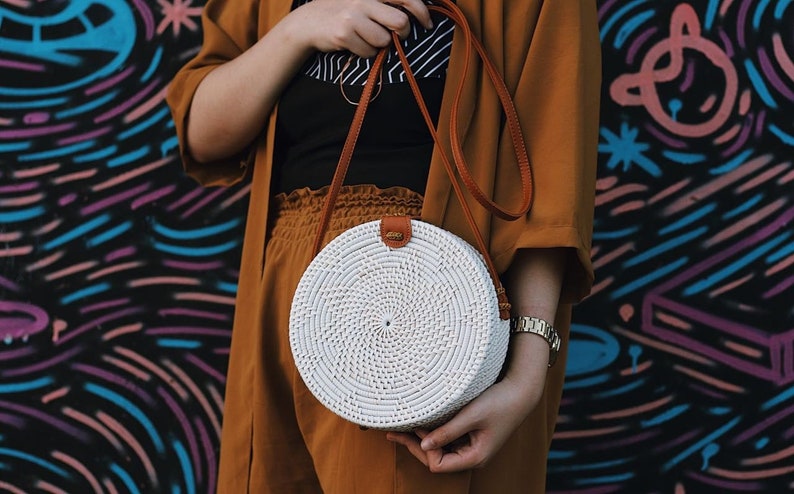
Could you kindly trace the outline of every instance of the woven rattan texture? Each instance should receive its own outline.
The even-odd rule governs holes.
[[[328,408],[345,419],[368,428],[387,430],[409,430],[442,422],[496,381],[504,361],[509,337],[508,322],[500,319],[493,282],[479,252],[457,236],[427,223],[412,219],[413,236],[406,246],[394,250],[383,244],[380,238],[380,221],[367,222],[344,232],[319,252],[302,277],[293,300],[290,319],[290,341],[298,370],[310,391]]]

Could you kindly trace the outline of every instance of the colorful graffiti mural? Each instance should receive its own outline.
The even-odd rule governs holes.
[[[198,48],[201,38],[198,20],[203,2],[187,0],[0,0],[0,492],[100,493],[213,492],[226,365],[247,188],[203,189],[181,174],[170,115],[163,98],[170,77]],[[599,151],[600,163],[593,256],[597,272],[595,292],[577,308],[565,393],[549,466],[550,493],[624,493],[786,492],[794,489],[794,208],[793,127],[794,93],[794,2],[787,0],[616,1],[598,1],[604,59],[603,107]]]

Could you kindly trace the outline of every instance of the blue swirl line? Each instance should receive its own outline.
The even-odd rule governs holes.
[[[10,212],[0,212],[0,223],[11,223],[25,221],[41,216],[46,212],[43,206],[36,206],[31,208]]]
[[[739,166],[745,163],[748,158],[753,154],[754,150],[752,149],[747,149],[739,155],[734,158],[726,163],[718,167],[710,169],[709,172],[710,174],[715,175],[723,174],[729,172],[733,170]]]
[[[50,385],[54,380],[50,377],[43,377],[38,379],[31,381],[0,385],[0,394],[24,392],[44,387]]]
[[[239,244],[238,240],[233,240],[216,246],[196,247],[186,247],[176,246],[159,242],[154,242],[153,245],[157,250],[171,254],[180,255],[188,257],[200,257],[216,255],[230,250],[234,248]]]
[[[51,463],[29,454],[19,451],[7,448],[0,447],[0,455],[3,455],[24,460],[37,465],[65,478],[71,478],[68,472]]]
[[[616,36],[613,46],[617,49],[621,49],[626,40],[630,37],[632,33],[647,21],[653,18],[656,14],[655,10],[651,9],[635,15],[632,19],[628,21],[621,27]]]
[[[790,237],[791,232],[784,232],[766,243],[754,249],[746,255],[742,257],[720,270],[686,288],[683,293],[686,296],[694,295],[710,288],[754,261],[760,258]]]
[[[596,470],[607,469],[613,467],[623,465],[630,461],[627,457],[622,459],[612,460],[583,464],[566,465],[558,466],[552,469],[555,472],[564,472],[577,471]]]
[[[43,250],[50,250],[78,238],[108,222],[110,219],[110,214],[103,214],[93,219],[50,241],[43,245]]]
[[[622,288],[614,291],[610,294],[610,298],[613,300],[617,299],[629,293],[633,292],[650,283],[664,277],[682,267],[689,261],[688,257],[683,257],[675,262],[666,264],[665,266],[642,277],[626,285]]]
[[[700,450],[703,446],[708,444],[723,435],[739,423],[741,417],[736,417],[725,425],[695,443],[665,464],[661,469],[666,472],[689,456]]]
[[[609,381],[612,378],[606,374],[602,374],[594,376],[584,379],[577,379],[573,381],[565,381],[565,388],[569,389],[584,388],[595,386]]]
[[[753,18],[752,25],[756,31],[760,28],[761,18],[764,12],[768,6],[771,0],[760,0],[756,8]]]
[[[573,481],[577,485],[585,485],[602,484],[619,483],[630,479],[636,476],[634,473],[626,473],[624,474],[619,474],[607,476],[594,477],[577,480]]]
[[[781,19],[786,9],[791,3],[794,0],[779,0],[777,4],[774,12],[774,16],[777,20]]]
[[[187,494],[196,494],[196,488],[194,480],[194,474],[190,459],[189,458],[187,452],[182,444],[178,440],[174,440],[172,443],[174,450],[176,453],[183,472]]]
[[[125,471],[122,467],[115,463],[110,465],[110,469],[118,476],[127,488],[131,494],[141,494],[137,487],[133,479],[129,473]]]
[[[707,215],[717,209],[717,203],[711,203],[689,214],[677,221],[659,230],[659,235],[663,236],[671,232],[679,229],[690,224],[695,221]]]
[[[85,104],[66,109],[55,113],[55,116],[60,119],[64,119],[88,112],[104,105],[116,98],[119,92],[120,91],[112,91]]]
[[[17,156],[17,160],[21,162],[48,159],[65,156],[87,149],[93,146],[95,142],[92,140],[76,143],[69,146],[65,146],[50,150],[27,154],[22,154]]]
[[[163,141],[160,147],[161,155],[166,156],[172,149],[178,149],[178,138],[175,136],[173,136]],[[173,120],[169,121],[169,126],[173,126]]]
[[[622,17],[632,9],[639,5],[644,3],[649,0],[635,0],[615,12],[615,13],[608,21],[604,23],[600,31],[600,38],[602,42],[605,39],[608,32],[620,19]]]
[[[595,393],[591,396],[598,399],[611,397],[621,395],[634,390],[643,386],[648,383],[646,379],[639,379],[639,380],[621,387],[609,390],[604,392]]]
[[[154,223],[152,227],[155,232],[167,238],[179,240],[188,240],[205,238],[231,230],[239,225],[241,221],[240,219],[233,219],[224,223],[198,229],[186,230],[178,230],[169,228],[158,223]]]
[[[167,108],[163,108],[159,111],[150,117],[127,130],[118,134],[118,140],[124,140],[142,132],[164,118],[167,118],[170,114],[170,110]]]
[[[107,291],[111,288],[110,284],[106,283],[102,283],[90,286],[74,292],[68,295],[61,298],[60,301],[61,305],[67,305],[73,302],[86,297]]]
[[[108,160],[107,165],[110,168],[112,168],[130,163],[136,161],[145,156],[149,153],[150,149],[150,145],[145,145],[138,149],[125,154],[119,156],[111,160]]]
[[[33,145],[29,140],[24,142],[18,142],[14,143],[0,144],[0,153],[11,152],[17,152],[28,149]]]
[[[151,62],[145,73],[141,76],[140,81],[143,83],[147,82],[152,76],[156,72],[162,58],[163,52],[163,46],[158,46],[154,54]]]
[[[623,238],[631,235],[637,232],[640,229],[637,227],[631,227],[625,229],[608,232],[604,231],[597,231],[593,233],[593,239],[599,240],[614,239]]]
[[[720,0],[709,0],[709,3],[707,9],[704,26],[705,26],[706,30],[710,30],[712,26],[717,13]]]
[[[74,162],[79,164],[87,162],[97,161],[112,155],[116,153],[118,149],[116,145],[112,145],[105,148],[91,153],[78,156],[74,157],[73,160]]]
[[[89,247],[94,247],[100,244],[112,239],[125,232],[131,229],[133,225],[132,221],[127,221],[117,226],[112,228],[101,234],[86,241],[86,245]]]
[[[794,397],[794,386],[790,386],[790,387],[775,397],[761,404],[760,410],[764,411],[768,411],[772,408],[780,404],[790,400]]]
[[[775,253],[767,257],[765,261],[770,264],[778,261],[789,255],[794,253],[794,243],[789,243],[788,245],[782,248]]]
[[[168,348],[173,348],[194,349],[198,348],[202,346],[201,342],[193,340],[185,340],[175,339],[161,338],[157,340],[157,345],[161,347]]]
[[[236,283],[232,283],[220,281],[216,283],[216,287],[220,290],[224,292],[235,294],[237,292],[238,286]]]
[[[650,428],[668,421],[683,413],[689,409],[690,405],[686,404],[682,404],[672,408],[650,419],[641,421],[641,425],[643,429]]]
[[[623,267],[628,268],[640,264],[676,247],[683,245],[703,235],[708,231],[708,227],[704,226],[682,235],[671,239],[632,258],[623,263]]]
[[[0,102],[0,109],[19,109],[42,108],[50,108],[64,105],[64,104],[68,103],[69,99],[65,97],[59,97],[57,98],[51,98],[39,99],[28,101],[16,101]]]
[[[794,146],[794,136],[785,132],[776,125],[771,123],[768,127],[768,129],[782,141],[786,144],[790,146]]]
[[[760,74],[750,59],[746,59],[744,63],[745,68],[752,83],[764,103],[769,107],[777,110],[778,106],[765,84]]]
[[[725,212],[722,216],[722,219],[726,220],[731,219],[747,211],[757,204],[763,199],[764,195],[763,193],[759,193],[754,196],[730,211]]]
[[[133,403],[121,395],[106,388],[92,383],[86,383],[83,388],[89,392],[103,398],[119,407],[132,416],[142,425],[149,435],[158,453],[162,453],[166,450],[164,444],[158,433],[156,428],[145,414]]]
[[[705,161],[706,157],[704,154],[688,153],[677,152],[668,150],[662,151],[662,155],[671,160],[677,163],[685,165],[690,165],[700,163]]]

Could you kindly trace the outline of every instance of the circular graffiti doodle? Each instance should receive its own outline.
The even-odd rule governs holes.
[[[729,118],[737,98],[738,90],[738,81],[735,67],[725,52],[713,42],[701,36],[701,25],[696,13],[689,4],[681,4],[673,12],[670,24],[670,37],[659,42],[648,51],[642,62],[639,72],[619,76],[610,87],[611,98],[616,102],[625,106],[644,106],[658,123],[675,134],[687,137],[701,137],[711,134],[721,127]],[[700,123],[687,123],[679,122],[664,109],[657,88],[657,84],[673,81],[681,75],[685,65],[684,49],[690,49],[701,53],[723,73],[725,78],[725,86],[720,105],[710,118]],[[670,63],[665,67],[657,68],[657,64],[665,57],[669,57]]]

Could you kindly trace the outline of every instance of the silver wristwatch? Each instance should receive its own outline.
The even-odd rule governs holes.
[[[540,336],[546,340],[549,345],[550,350],[548,367],[551,367],[556,361],[561,345],[561,339],[553,326],[544,320],[530,316],[515,316],[510,318],[510,333],[532,333]]]

